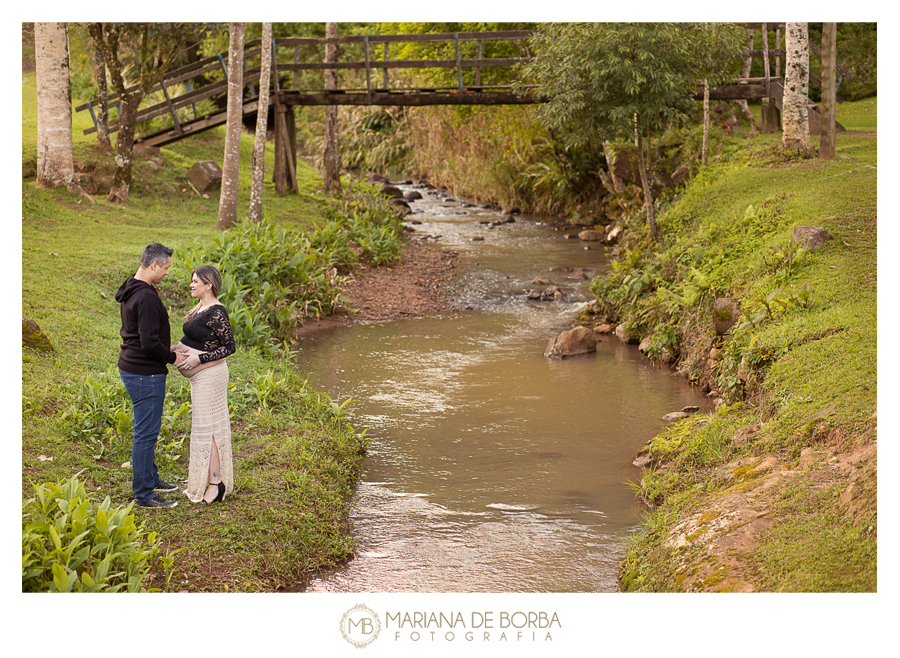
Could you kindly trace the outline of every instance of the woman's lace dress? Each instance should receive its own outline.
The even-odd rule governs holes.
[[[233,468],[230,419],[228,408],[227,393],[229,379],[227,362],[223,359],[235,351],[235,343],[227,313],[223,305],[216,304],[198,313],[184,324],[184,337],[181,342],[187,346],[207,352],[199,356],[201,363],[222,359],[221,363],[198,372],[191,377],[192,424],[190,446],[190,457],[187,487],[184,492],[192,502],[200,502],[206,492],[209,480],[209,465],[212,441],[215,440],[219,458],[220,470],[219,475],[226,486],[226,495],[233,491]]]

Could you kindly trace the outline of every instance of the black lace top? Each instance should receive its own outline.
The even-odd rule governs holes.
[[[180,340],[184,345],[205,352],[199,356],[200,362],[203,363],[224,358],[235,352],[236,347],[227,312],[224,306],[220,304],[216,304],[201,311],[183,325],[184,337]]]

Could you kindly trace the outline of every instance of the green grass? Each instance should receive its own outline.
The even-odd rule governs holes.
[[[849,132],[877,132],[877,95],[863,100],[840,103],[836,105],[836,121],[842,125]],[[750,109],[754,114],[756,121],[761,121],[761,106],[758,101],[750,104]],[[811,136],[814,144],[818,145],[818,136]],[[780,141],[780,134],[777,135]],[[840,132],[838,138],[840,141]]]
[[[769,591],[792,592],[815,592],[832,591],[855,592],[874,592],[877,588],[877,546],[871,535],[874,525],[855,523],[849,518],[835,511],[843,487],[822,485],[814,474],[807,474],[784,491],[772,507],[776,518],[790,519],[790,523],[779,523],[765,535],[765,541],[755,555],[755,561],[760,574],[760,586]]]
[[[836,113],[836,120],[850,132],[875,132],[877,129],[877,97],[873,97],[858,101],[841,103],[837,106]]]
[[[108,494],[116,506],[130,502],[130,469],[121,466],[130,459],[130,440],[112,431],[105,454],[97,458],[97,444],[73,436],[62,415],[76,403],[78,391],[88,378],[115,383],[120,311],[113,295],[123,280],[136,271],[142,248],[157,240],[175,249],[174,260],[189,244],[211,242],[216,235],[218,193],[200,197],[185,182],[186,171],[196,160],[222,161],[223,129],[217,129],[161,149],[164,166],[154,170],[145,156],[138,157],[128,206],[107,203],[99,194],[93,204],[64,190],[40,190],[31,176],[22,184],[22,316],[35,320],[51,340],[55,351],[47,353],[22,348],[22,498],[33,496],[32,483],[63,480],[77,473],[98,502]],[[335,402],[309,388],[288,361],[266,358],[241,349],[229,358],[236,492],[225,504],[209,508],[189,504],[179,493],[180,506],[162,514],[136,509],[137,520],[158,533],[166,550],[176,551],[175,573],[180,575],[166,587],[163,573],[153,573],[149,587],[196,591],[271,591],[294,588],[313,572],[349,558],[353,549],[346,525],[346,509],[358,471],[359,452],[363,443]],[[328,217],[319,174],[302,162],[298,162],[299,193],[278,197],[270,181],[264,187],[264,211],[274,222],[306,231]],[[75,163],[111,177],[113,156],[94,147],[95,136],[80,134],[91,119],[82,113],[73,115]],[[166,443],[161,475],[167,480],[183,481],[186,476],[189,426],[183,420]],[[32,76],[23,86],[23,171],[34,171],[36,160],[35,84]],[[189,302],[188,279],[172,275],[160,289],[171,316],[173,340],[180,336],[180,318]],[[243,132],[238,216],[245,217],[249,200],[252,135]],[[186,381],[177,374],[170,375],[168,400],[174,407],[190,398]],[[273,157],[269,143],[265,159],[271,172]]]
[[[837,135],[837,157],[824,162],[800,159],[780,151],[780,135],[764,135],[725,150],[659,218],[662,238],[657,244],[639,236],[622,255],[630,261],[598,288],[620,319],[651,335],[662,324],[679,327],[682,366],[697,382],[705,377],[708,350],[715,345],[725,352],[709,385],[728,394],[728,401],[706,424],[669,426],[650,444],[669,463],[665,472],[646,474],[638,490],[658,505],[628,551],[621,578],[626,587],[643,590],[676,590],[670,553],[660,548],[668,532],[703,501],[727,494],[710,481],[710,474],[736,457],[773,455],[790,468],[795,466],[803,448],[811,447],[841,456],[876,442],[877,368],[877,139],[848,133]],[[872,524],[860,526],[835,500],[848,485],[846,478],[824,484],[804,475],[779,494],[771,512],[775,527],[763,536],[754,558],[761,574],[759,588],[777,591],[873,591],[876,580],[874,495],[864,501],[864,515]],[[795,295],[806,287],[810,292],[808,305],[790,304],[754,325],[747,324],[717,341],[709,320],[713,298],[725,295],[737,299],[752,317],[758,299]],[[834,237],[819,251],[802,254],[793,265],[773,265],[771,247],[786,248],[796,225],[825,226]],[[845,105],[847,121],[855,132],[876,132],[875,98]],[[628,299],[626,274],[651,272],[653,286]],[[735,429],[756,422],[763,426],[759,439],[741,447],[731,441]],[[744,383],[737,376],[743,367],[751,377]],[[828,527],[820,538],[812,529]]]

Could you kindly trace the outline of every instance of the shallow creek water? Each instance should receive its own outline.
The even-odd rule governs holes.
[[[304,591],[359,592],[616,592],[617,566],[623,555],[623,541],[640,520],[640,508],[626,482],[637,480],[640,471],[631,464],[638,449],[662,427],[662,415],[689,405],[706,405],[701,395],[682,379],[642,358],[637,349],[607,335],[594,354],[553,361],[542,356],[548,340],[571,325],[577,305],[590,298],[588,281],[568,280],[572,269],[589,268],[600,274],[608,265],[603,248],[568,239],[552,225],[537,218],[517,216],[515,222],[491,229],[478,222],[501,219],[495,211],[468,207],[420,189],[425,198],[411,203],[417,236],[440,235],[437,245],[459,253],[455,303],[463,310],[430,317],[318,331],[305,337],[297,364],[313,386],[339,400],[353,398],[356,430],[366,429],[370,442],[351,515],[358,550],[355,558],[342,567],[310,582]],[[570,292],[563,301],[529,302],[523,294],[539,275]]]

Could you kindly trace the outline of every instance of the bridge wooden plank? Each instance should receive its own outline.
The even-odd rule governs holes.
[[[398,43],[432,42],[439,41],[452,41],[458,33],[460,41],[477,41],[518,40],[530,38],[534,34],[534,30],[521,30],[519,31],[473,32],[421,34],[415,35],[368,35],[369,43],[381,43],[385,42]],[[364,44],[367,36],[356,35],[333,38],[287,37],[275,39],[276,47],[286,47],[296,45],[324,44],[331,43],[342,44],[353,43]]]
[[[709,95],[711,100],[727,100],[750,99],[758,99],[766,97],[766,84],[755,84],[722,85],[710,88]],[[703,86],[697,86],[694,96],[695,100],[703,100]]]
[[[387,69],[402,69],[449,68],[457,68],[457,59],[451,60],[394,60],[388,61],[374,60],[369,63],[372,68]],[[279,64],[280,69],[289,71],[300,70],[328,70],[332,69],[355,70],[365,70],[366,62],[361,62],[341,62],[335,63],[313,62],[301,64]],[[491,67],[512,66],[527,63],[529,58],[491,58],[487,59],[461,59],[460,62],[463,67]]]
[[[176,109],[183,108],[210,97],[227,91],[227,81],[221,81],[212,85],[204,87],[171,99],[172,106]],[[163,102],[140,111],[137,115],[137,123],[149,120],[170,113],[168,102]],[[245,85],[260,80],[259,69],[251,69],[244,80]],[[119,121],[112,121],[109,125],[110,132],[118,131],[119,127]],[[96,125],[83,130],[83,134],[90,134],[96,132]]]
[[[403,106],[454,105],[532,104],[543,101],[510,92],[456,92],[452,93],[442,92],[412,92],[408,93],[380,92],[373,89],[370,100],[366,93],[337,95],[327,94],[298,94],[290,92],[283,92],[282,102],[288,105],[317,106],[324,105],[358,105]]]
[[[484,41],[512,41],[526,39],[535,33],[532,29],[496,32],[480,32],[398,35],[357,35],[330,39],[294,37],[274,39],[273,48],[291,48],[294,55],[292,64],[281,64],[273,57],[273,69],[275,73],[275,100],[288,105],[391,105],[407,106],[428,105],[474,105],[521,104],[543,102],[527,93],[513,93],[511,87],[502,85],[484,86],[478,84],[482,67],[514,67],[530,60],[525,57],[483,58],[481,48]],[[283,90],[278,88],[277,74],[279,70],[293,73],[296,88],[299,71],[366,70],[366,88],[362,90]],[[457,68],[457,87],[423,87],[388,89],[388,70],[438,69]],[[300,45],[324,45],[329,43],[344,44],[365,44],[365,62],[297,62],[296,55]],[[219,81],[142,110],[138,115],[138,121],[145,121],[226,92],[226,81]],[[451,59],[421,60],[389,60],[389,43],[431,43],[435,42],[453,43],[455,58]],[[755,99],[767,97],[765,79],[748,78],[714,88],[709,93],[714,100]],[[153,87],[167,92],[173,84],[191,80],[221,67],[225,60],[221,55],[215,55],[166,73],[161,84]],[[211,114],[183,126],[186,134],[198,131],[200,126],[219,125]],[[459,41],[478,43],[478,54],[476,59],[462,59]],[[787,58],[782,48],[769,49],[764,46],[764,50],[752,50],[749,54],[756,57],[774,56]],[[476,87],[465,88],[462,77],[462,68],[475,68]],[[245,57],[251,57],[261,52],[261,39],[255,39],[245,44]],[[383,88],[377,88],[371,79],[372,69],[383,69]],[[747,23],[746,28],[783,28],[783,23]],[[383,60],[372,59],[371,44],[383,44]],[[261,77],[257,68],[248,72],[244,82],[251,85]],[[95,101],[75,107],[76,111],[93,108]],[[255,111],[255,100],[245,105],[244,113]],[[839,66],[839,70],[852,80],[850,73]],[[118,130],[118,122],[112,122],[110,130]],[[108,101],[114,106],[119,98],[113,97]],[[177,116],[175,125],[171,132],[178,133]],[[819,80],[811,75],[813,84],[820,84]],[[96,127],[87,129],[85,133],[96,132]],[[811,50],[818,52],[816,45],[811,43]],[[697,99],[703,96],[698,86]]]
[[[162,146],[177,141],[185,136],[196,134],[227,123],[227,112],[223,112],[207,115],[191,122],[182,124],[185,135],[181,136],[173,129],[164,130],[135,139],[135,143],[156,146]],[[242,111],[244,115],[252,114],[258,110],[258,101],[253,101],[244,105]]]

